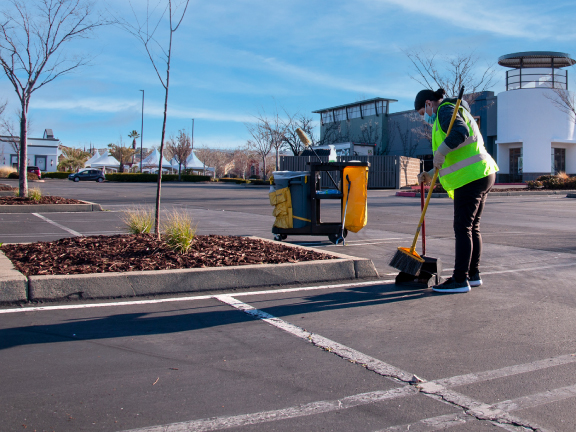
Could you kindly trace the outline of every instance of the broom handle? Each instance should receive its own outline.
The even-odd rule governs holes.
[[[412,245],[410,249],[410,253],[413,254],[415,250],[417,241],[422,227],[431,196],[437,180],[439,174],[439,170],[440,169],[436,168],[434,174],[427,197],[424,205],[418,227],[415,234]],[[447,137],[451,131],[457,115],[461,102],[463,95],[464,89],[463,85],[460,90],[453,114],[446,135]]]

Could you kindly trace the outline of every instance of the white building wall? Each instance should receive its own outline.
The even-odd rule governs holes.
[[[522,147],[523,165],[523,173],[549,173],[551,169],[551,153],[553,147],[566,148],[566,172],[576,174],[575,125],[570,115],[561,111],[551,99],[557,95],[550,89],[529,88],[508,91],[498,94],[498,131],[497,135],[498,155],[497,160],[502,174],[509,173],[509,147]]]
[[[28,140],[28,157],[27,166],[39,166],[45,159],[45,167],[40,167],[43,172],[54,172],[57,170],[58,160],[58,141],[37,139],[32,138]],[[0,141],[0,166],[13,166],[13,162],[17,162],[17,153],[10,143]]]

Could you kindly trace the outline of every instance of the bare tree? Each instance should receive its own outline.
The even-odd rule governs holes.
[[[130,159],[134,155],[135,151],[132,147],[126,147],[122,138],[121,134],[117,143],[112,143],[108,144],[109,154],[118,160],[119,164],[119,168],[118,172],[123,174],[124,170],[124,166]]]
[[[379,122],[374,122],[371,120],[367,122],[360,125],[360,134],[357,138],[359,142],[372,144],[377,144],[378,140],[379,140],[380,136]]]
[[[403,130],[400,125],[397,121],[393,121],[391,126],[396,128],[396,133],[401,142],[404,156],[413,157],[418,146],[419,139],[415,139],[415,137],[412,129],[408,128]]]
[[[247,146],[257,154],[262,162],[264,177],[266,176],[266,159],[272,150],[272,142],[268,136],[269,133],[265,125],[261,122],[254,123],[256,124],[244,123],[247,129],[252,138],[247,141]]]
[[[265,110],[262,109],[255,117],[257,123],[263,135],[270,143],[271,149],[275,150],[276,167],[279,165],[279,153],[282,147],[286,146],[286,133],[291,127],[291,118],[284,108],[284,112],[287,117],[287,120],[283,120],[277,107],[276,106],[272,114],[267,114]]]
[[[204,167],[204,176],[206,173],[206,166],[211,167],[211,164],[213,167],[213,161],[214,151],[211,149],[204,147],[199,147],[194,150],[195,154],[202,163],[203,163]]]
[[[349,142],[351,141],[350,128],[350,121],[340,122],[342,121],[338,121],[329,123],[325,128],[323,138],[318,141],[318,145],[327,145],[331,144]]]
[[[171,159],[175,159],[178,164],[178,180],[181,181],[181,175],[182,165],[186,170],[186,163],[188,158],[192,152],[191,140],[190,136],[184,130],[180,130],[176,139],[172,136],[168,139],[167,144],[167,152]]]
[[[310,117],[298,113],[292,116],[287,115],[287,119],[285,122],[286,130],[285,128],[284,141],[285,145],[289,147],[293,154],[297,156],[304,150],[304,146],[295,131],[298,128],[302,129],[310,139],[312,143],[311,145],[314,146],[318,144],[318,140],[314,132],[314,120]]]
[[[122,17],[115,18],[119,25],[139,40],[143,45],[160,82],[165,91],[164,98],[164,111],[160,146],[159,153],[163,156],[164,150],[170,79],[170,69],[172,52],[173,36],[180,26],[186,13],[190,0],[181,0],[178,5],[172,0],[158,0],[151,8],[148,0],[146,14],[143,19],[139,19],[136,11],[132,5],[133,23]],[[154,231],[160,240],[160,210],[162,166],[162,156],[159,160]],[[167,19],[167,41],[160,42],[158,32]],[[166,67],[165,76],[160,73],[160,62]]]
[[[430,89],[443,88],[449,96],[456,97],[461,87],[465,86],[466,92],[465,99],[471,106],[480,93],[489,89],[494,83],[496,71],[491,64],[481,68],[477,74],[479,57],[474,50],[455,54],[451,56],[440,56],[435,52],[423,50],[404,51],[406,55],[412,63],[415,73],[410,77],[424,87]]]
[[[565,89],[557,88],[553,88],[554,95],[545,94],[545,97],[551,101],[559,110],[569,115],[569,116],[574,123],[576,123],[576,97],[574,93],[572,93]]]
[[[63,53],[65,45],[73,40],[90,36],[93,30],[106,23],[99,14],[95,12],[92,2],[88,0],[6,0],[6,6],[1,13],[2,17],[0,24],[0,64],[6,76],[14,88],[20,102],[19,165],[19,196],[28,196],[27,172],[26,163],[27,159],[28,113],[32,93],[58,78],[88,63],[87,57],[68,57]]]
[[[238,148],[234,153],[234,162],[236,171],[240,173],[243,179],[245,179],[252,162],[258,157],[255,152],[246,145],[242,148]]]

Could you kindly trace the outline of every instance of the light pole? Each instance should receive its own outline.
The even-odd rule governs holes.
[[[142,114],[141,133],[141,137],[140,135],[141,141],[141,148],[140,157],[141,155],[140,164],[140,173],[142,173],[142,169],[143,151],[143,119],[144,101],[144,97],[145,93],[144,90],[140,90],[142,93]]]
[[[194,119],[192,119],[192,123],[191,136],[191,146],[192,152],[194,148],[193,147],[193,143],[194,127]]]

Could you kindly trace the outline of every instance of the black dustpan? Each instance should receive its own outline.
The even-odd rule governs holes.
[[[425,255],[426,251],[425,230],[425,223],[423,220],[421,233],[422,237],[422,253],[421,257],[425,260],[417,276],[412,275],[401,271],[395,278],[395,284],[408,287],[424,289],[441,283],[442,263],[439,258],[430,257]],[[424,184],[421,182],[421,201],[422,209],[424,206]]]

